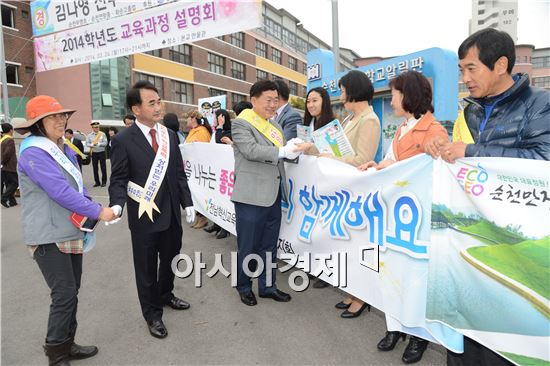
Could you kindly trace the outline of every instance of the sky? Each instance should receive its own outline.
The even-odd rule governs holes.
[[[472,0],[338,0],[339,22],[339,39],[340,47],[352,49],[363,57],[377,56],[386,57],[402,55],[433,47],[439,47],[455,51],[463,40],[468,36],[468,25],[472,10]],[[550,0],[518,0],[518,37],[517,44],[533,44],[537,48],[550,47]],[[283,8],[300,20],[306,29],[331,46],[332,42],[332,19],[331,12],[332,6],[330,0],[266,0],[276,8]]]

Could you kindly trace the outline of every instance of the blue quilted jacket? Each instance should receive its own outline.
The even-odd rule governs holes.
[[[467,146],[465,154],[466,157],[506,157],[545,160],[550,160],[550,91],[530,86],[528,74],[518,74],[514,76],[515,83],[511,88],[498,96],[477,99],[473,98],[465,98],[470,103],[465,109],[464,115],[475,143]]]

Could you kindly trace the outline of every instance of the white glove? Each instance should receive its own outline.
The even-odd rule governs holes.
[[[122,208],[118,205],[115,205],[110,208],[114,211],[113,212],[119,217],[115,219],[107,222],[105,222],[105,226],[113,225],[114,224],[118,223],[121,219]]]
[[[300,144],[305,142],[301,139],[297,137],[295,138],[293,138],[288,141],[287,144]]]
[[[295,159],[300,155],[303,153],[300,151],[293,151],[296,147],[294,143],[289,141],[286,145],[280,148],[280,155],[284,158],[290,159],[291,160]]]
[[[186,219],[187,223],[193,223],[195,220],[195,211],[193,206],[190,206],[185,208],[186,215]]]

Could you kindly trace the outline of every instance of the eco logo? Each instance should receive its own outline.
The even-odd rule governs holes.
[[[472,194],[475,196],[480,196],[484,191],[484,184],[489,180],[489,175],[485,169],[479,164],[474,168],[470,168],[464,167],[460,168],[456,176],[457,179],[461,186],[467,194]]]

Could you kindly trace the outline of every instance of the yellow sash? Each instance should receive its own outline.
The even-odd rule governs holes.
[[[68,146],[83,159],[85,159],[88,157],[82,152],[81,152],[79,148],[72,143],[69,139],[65,139],[65,144]]]
[[[460,111],[457,119],[456,120],[453,128],[452,139],[453,142],[463,142],[467,144],[473,144],[474,142],[473,137],[472,137],[465,120],[463,111]]]
[[[255,128],[272,143],[277,147],[282,147],[284,144],[284,139],[282,133],[274,126],[268,121],[264,119],[251,109],[246,109],[240,113],[238,117],[239,118],[243,119],[249,123]]]
[[[12,138],[12,136],[7,134],[5,135],[1,138],[0,139],[0,144],[4,141],[9,138]]]

